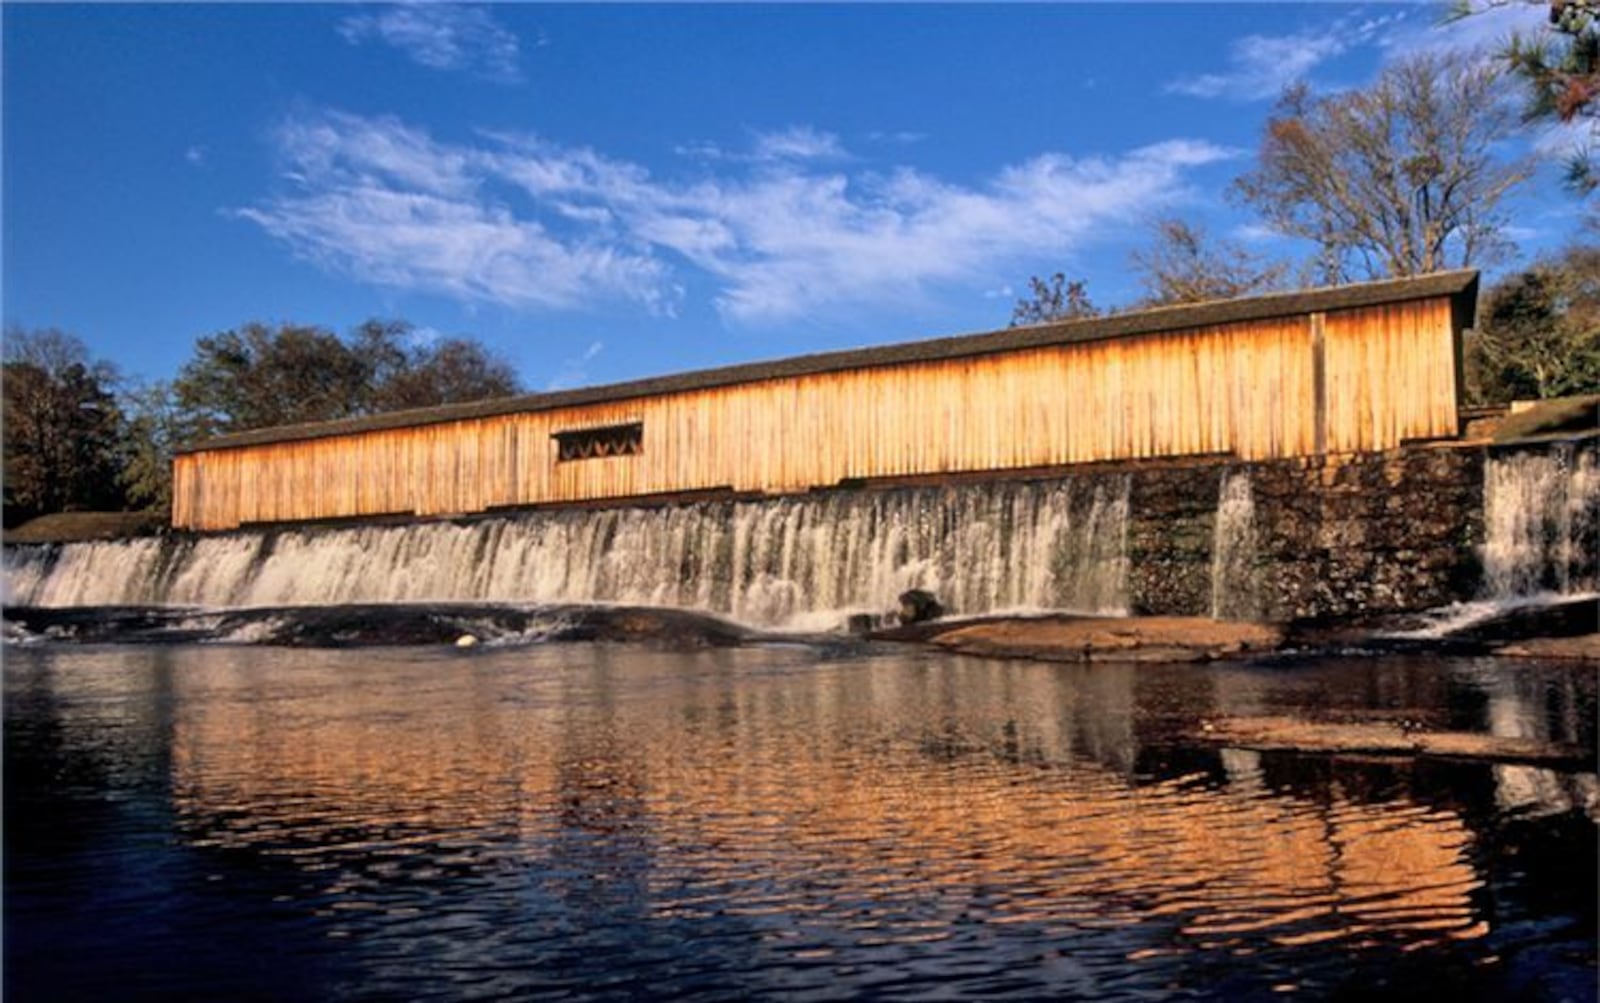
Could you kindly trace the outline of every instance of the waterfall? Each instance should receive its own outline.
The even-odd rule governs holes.
[[[1211,616],[1220,620],[1250,620],[1259,617],[1255,509],[1252,484],[1246,471],[1224,471],[1220,482],[1213,537],[1211,580]]]
[[[1483,552],[1484,590],[1489,598],[1504,599],[1551,591],[1567,595],[1593,592],[1600,588],[1596,572],[1596,539],[1600,532],[1600,465],[1594,445],[1580,449],[1568,443],[1540,451],[1516,451],[1491,457],[1485,468],[1484,505],[1485,541]]]
[[[642,604],[704,610],[760,625],[829,626],[851,611],[886,611],[907,588],[927,588],[954,614],[1054,608],[1119,615],[1128,608],[1128,476],[1106,475],[1046,482],[972,484],[959,487],[828,493],[762,501],[701,503],[671,507],[530,512],[458,522],[301,528],[76,544],[6,547],[5,601],[32,606],[141,605],[239,607],[400,601]]]

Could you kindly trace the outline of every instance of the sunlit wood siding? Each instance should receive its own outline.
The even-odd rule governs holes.
[[[1304,309],[1251,318],[1248,300],[1229,311],[1179,308],[1077,327],[929,342],[931,358],[917,358],[914,346],[710,372],[583,393],[524,398],[460,417],[462,407],[240,435],[205,443],[175,458],[174,526],[215,530],[250,523],[392,514],[431,516],[517,506],[722,489],[786,493],[851,479],[982,471],[1205,454],[1231,454],[1245,460],[1393,448],[1405,439],[1446,437],[1456,433],[1457,362],[1464,288],[1475,289],[1475,276],[1432,296],[1399,282],[1392,302],[1370,302],[1375,296],[1306,295],[1261,302]],[[559,461],[556,433],[641,423],[643,447],[634,455]]]
[[[1326,325],[1327,409],[1327,452],[1355,452],[1387,449],[1406,439],[1437,437],[1453,433],[1457,420],[1457,370],[1452,357],[1444,354],[1439,332],[1448,321],[1449,303],[1434,300],[1389,305],[1329,314]]]

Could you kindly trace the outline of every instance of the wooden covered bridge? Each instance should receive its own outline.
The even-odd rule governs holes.
[[[174,459],[173,525],[188,530],[220,530],[253,523],[401,515],[422,517],[481,513],[504,508],[722,491],[783,494],[856,481],[1059,467],[1083,463],[1223,454],[1246,460],[1392,449],[1405,441],[1457,435],[1462,332],[1473,322],[1478,274],[1462,272],[1151,310],[1106,317],[714,369],[618,384],[232,434],[191,445]]]

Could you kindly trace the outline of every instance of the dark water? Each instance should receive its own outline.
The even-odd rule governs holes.
[[[1347,721],[1409,716],[1429,726],[1596,743],[1594,669],[1428,659],[1353,660],[1289,668],[1063,667],[903,653],[831,659],[798,646],[678,654],[615,646],[555,645],[472,653],[393,649],[293,651],[254,647],[10,648],[5,660],[5,982],[6,1000],[581,998],[1595,999],[1596,775],[1424,760],[1368,760],[1207,749],[1177,737],[1205,715],[1287,713]]]

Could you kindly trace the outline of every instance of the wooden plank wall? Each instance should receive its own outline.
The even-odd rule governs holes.
[[[957,359],[831,372],[584,406],[179,455],[175,461],[174,526],[220,530],[248,523],[399,513],[433,515],[480,512],[495,507],[713,489],[783,492],[836,484],[840,479],[983,470],[1226,452],[1247,460],[1392,448],[1403,439],[1453,435],[1456,421],[1455,340],[1447,298],[1383,306]],[[645,427],[640,455],[556,462],[555,432],[638,421]]]
[[[1450,331],[1448,304],[1441,301],[1418,301],[1329,314],[1326,322],[1327,410],[1327,451],[1333,453],[1372,451],[1392,448],[1404,440],[1450,436],[1456,433],[1458,395],[1454,337],[1441,334]]]

